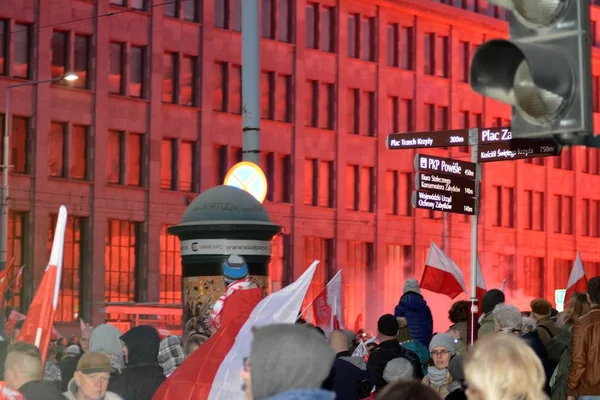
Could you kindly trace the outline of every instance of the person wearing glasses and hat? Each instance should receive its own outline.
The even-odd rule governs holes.
[[[448,334],[437,334],[432,339],[429,346],[430,354],[432,360],[427,370],[427,374],[423,379],[422,383],[428,386],[434,390],[444,399],[449,393],[449,386],[453,381],[448,368],[451,360],[456,354],[456,339],[452,336]]]

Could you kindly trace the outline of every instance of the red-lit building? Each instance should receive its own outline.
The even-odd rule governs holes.
[[[81,77],[73,86],[42,84],[11,89],[11,112],[14,116],[11,149],[9,256],[25,267],[24,282],[11,304],[22,308],[29,302],[46,263],[54,218],[60,204],[66,204],[70,212],[59,319],[65,323],[102,318],[96,304],[106,301],[180,302],[179,248],[175,237],[167,235],[165,227],[177,223],[194,195],[222,182],[227,169],[241,158],[241,67],[240,0],[196,0],[167,2],[144,0],[17,0],[0,2],[0,88],[27,80],[45,80],[73,70]],[[405,278],[421,274],[430,241],[442,242],[443,215],[410,208],[414,151],[388,151],[384,143],[387,133],[509,124],[509,108],[472,93],[467,82],[470,55],[481,42],[506,35],[505,14],[481,0],[448,0],[348,1],[262,0],[262,165],[270,182],[267,206],[274,221],[284,226],[284,234],[275,239],[271,283],[275,289],[297,277],[315,257],[324,261],[310,293],[315,296],[337,269],[344,269],[344,314],[349,326],[360,313],[368,324],[397,303]],[[554,289],[564,287],[577,250],[581,252],[588,275],[600,275],[600,156],[597,151],[578,148],[555,158],[488,164],[484,168],[480,225],[480,258],[489,286],[507,278],[507,289],[552,299]],[[470,218],[449,214],[445,242],[453,259],[462,267],[468,280]],[[434,151],[465,160],[470,158],[466,148]],[[594,73],[600,75],[599,50],[594,48]],[[600,7],[593,7],[592,20],[600,22]],[[600,31],[594,28],[594,45],[600,45]],[[600,111],[596,89],[594,110]]]

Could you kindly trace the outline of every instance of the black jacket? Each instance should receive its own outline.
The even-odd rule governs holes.
[[[530,347],[536,354],[540,360],[543,366],[545,373],[546,377],[546,381],[544,390],[548,396],[551,396],[551,390],[549,382],[556,367],[557,363],[553,362],[548,359],[546,348],[539,335],[536,330],[522,335],[522,338]]]
[[[468,400],[464,391],[460,389],[458,389],[451,392],[446,396],[444,400]]]
[[[423,378],[423,374],[419,359],[416,353],[401,346],[397,340],[393,339],[381,343],[372,350],[369,356],[368,365],[375,371],[376,377],[376,389],[379,390],[387,384],[383,378],[383,373],[388,362],[396,358],[404,358],[411,362],[414,369],[414,378],[420,380]]]
[[[154,394],[165,379],[164,373],[158,364],[157,359],[160,342],[160,338],[155,328],[146,325],[133,328],[123,335],[121,339],[127,347],[128,353],[128,360],[127,367],[121,371],[119,375],[112,377],[109,383],[108,390],[120,396],[124,400],[148,400],[152,398]]]
[[[348,351],[337,353],[333,367],[334,371],[333,390],[336,394],[336,399],[352,400],[356,400],[365,398],[369,396],[376,382],[376,375],[374,370],[370,367],[359,357],[352,357],[351,353]]]
[[[68,385],[70,381],[73,377],[79,360],[81,356],[79,355],[77,356],[71,356],[64,359],[60,361],[57,365],[61,372],[61,377],[62,381],[61,386],[61,390],[65,393],[68,389]]]
[[[58,387],[57,388],[56,382],[39,380],[40,381],[32,381],[25,384],[20,387],[18,391],[28,400],[65,400],[64,396]]]

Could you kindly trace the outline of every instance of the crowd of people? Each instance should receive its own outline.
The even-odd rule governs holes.
[[[336,330],[326,335],[323,330],[300,319],[294,325],[269,325],[254,330],[250,354],[240,366],[247,400],[329,400],[333,399],[422,400],[547,400],[600,399],[600,277],[589,279],[587,293],[576,293],[571,296],[564,312],[558,313],[546,299],[536,299],[531,302],[531,309],[524,312],[505,302],[503,291],[489,290],[483,298],[477,341],[471,348],[467,343],[470,302],[458,301],[449,309],[450,328],[447,332],[434,333],[431,311],[420,292],[418,282],[409,279],[394,314],[384,314],[378,319],[376,336],[369,338],[359,332]],[[208,338],[168,336],[162,340],[156,328],[146,325],[134,327],[124,334],[109,323],[83,329],[80,337],[54,344],[44,361],[34,345],[16,341],[19,325],[15,329],[4,363],[4,384],[2,394],[6,399],[27,400],[151,400],[161,384]]]

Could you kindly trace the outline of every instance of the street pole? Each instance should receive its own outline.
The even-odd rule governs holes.
[[[9,188],[10,148],[10,134],[11,122],[9,102],[10,102],[10,89],[19,87],[35,85],[43,83],[50,83],[65,80],[70,82],[79,78],[76,74],[68,73],[60,77],[44,80],[32,81],[6,86],[5,91],[4,123],[3,142],[2,181],[0,209],[0,215],[2,219],[0,226],[0,272],[5,270],[7,266],[8,237],[9,199]],[[3,291],[0,295],[2,299],[0,302],[0,335],[4,336],[5,320],[6,315],[4,299],[7,293]]]
[[[443,211],[443,215],[442,220],[443,220],[442,233],[442,249],[445,253],[449,253],[447,252],[446,245],[447,227],[448,213],[444,212]]]
[[[244,161],[250,161],[260,166],[260,82],[261,78],[260,69],[260,39],[259,0],[242,0],[242,115],[243,119],[242,136],[242,156]]]
[[[476,174],[475,197],[478,199],[476,204],[475,211],[471,218],[471,255],[470,288],[470,303],[471,303],[469,324],[468,345],[474,344],[477,339],[478,315],[478,302],[476,294],[477,285],[478,243],[478,216],[481,204],[480,194],[481,166],[478,162],[478,151],[479,129],[474,129],[470,131],[469,141],[472,148],[472,162],[476,164]]]

